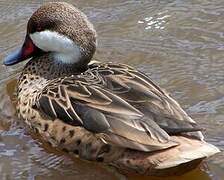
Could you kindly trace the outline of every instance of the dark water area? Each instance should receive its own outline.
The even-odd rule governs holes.
[[[197,169],[180,177],[165,177],[169,180],[195,180],[219,180],[224,179],[224,76],[224,1],[216,0],[117,0],[110,1],[106,0],[79,0],[73,1],[68,1],[75,5],[85,12],[95,27],[98,33],[98,50],[93,58],[102,61],[114,61],[128,64],[136,67],[147,74],[162,87],[166,89],[199,124],[206,129],[204,133],[207,141],[219,147],[222,152],[208,159],[202,169]],[[61,180],[80,179],[84,180],[99,179],[113,179],[144,180],[148,179],[157,180],[165,178],[143,177],[131,174],[123,175],[115,170],[96,163],[73,159],[67,155],[57,151],[39,140],[38,136],[28,131],[16,116],[13,104],[16,79],[24,64],[7,67],[0,64],[0,180],[33,180]],[[13,0],[0,0],[0,61],[2,62],[3,57],[21,44],[25,36],[26,24],[29,17],[45,1]]]

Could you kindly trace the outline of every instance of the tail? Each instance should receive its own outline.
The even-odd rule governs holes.
[[[171,136],[172,140],[180,144],[177,146],[162,150],[151,152],[142,152],[138,151],[126,150],[125,154],[122,158],[114,163],[121,169],[128,172],[132,171],[136,172],[140,174],[157,176],[178,175],[185,173],[195,168],[200,164],[202,160],[215,154],[221,151],[218,148],[210,144],[200,140],[188,137],[180,136]]]
[[[156,169],[164,169],[168,168],[175,167],[184,163],[189,163],[194,160],[207,158],[221,151],[218,148],[211,144],[207,143],[204,141],[193,139],[187,137],[177,136],[172,136],[172,139],[176,142],[180,143],[180,145],[170,149],[165,152],[169,157],[165,160],[157,164]]]

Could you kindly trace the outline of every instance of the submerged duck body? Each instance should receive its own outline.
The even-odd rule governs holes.
[[[123,64],[111,63],[90,62],[96,48],[96,33],[92,25],[83,13],[71,5],[59,2],[61,3],[49,3],[42,6],[32,15],[28,23],[26,39],[22,48],[4,60],[5,65],[11,65],[32,57],[25,67],[19,79],[17,91],[18,97],[17,108],[19,116],[32,128],[53,146],[76,155],[84,159],[109,163],[123,170],[132,171],[143,174],[152,175],[180,174],[195,167],[205,158],[219,152],[216,147],[203,141],[201,129],[169,95],[152,81],[148,76],[132,67]]]

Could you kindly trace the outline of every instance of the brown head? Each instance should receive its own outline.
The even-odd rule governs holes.
[[[4,65],[12,65],[18,63],[31,57],[34,57],[44,53],[48,53],[52,56],[54,61],[58,63],[66,64],[77,65],[77,67],[86,66],[90,61],[95,51],[96,47],[96,33],[92,24],[88,20],[85,14],[84,14],[73,6],[67,3],[63,2],[55,2],[42,5],[31,17],[28,22],[27,29],[27,34],[23,46],[18,50],[4,59]]]

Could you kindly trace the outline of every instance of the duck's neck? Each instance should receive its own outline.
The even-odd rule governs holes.
[[[18,93],[18,97],[19,99],[23,99],[23,101],[29,100],[30,101],[31,99],[35,100],[38,95],[42,92],[43,88],[47,85],[53,80],[58,78],[62,78],[66,76],[72,75],[79,74],[87,69],[87,67],[82,67],[82,68],[77,64],[72,65],[70,64],[63,64],[57,61],[54,61],[52,56],[48,54],[45,54],[41,56],[30,60],[26,65],[22,73],[19,78],[17,91]],[[28,102],[31,103],[33,102]]]

